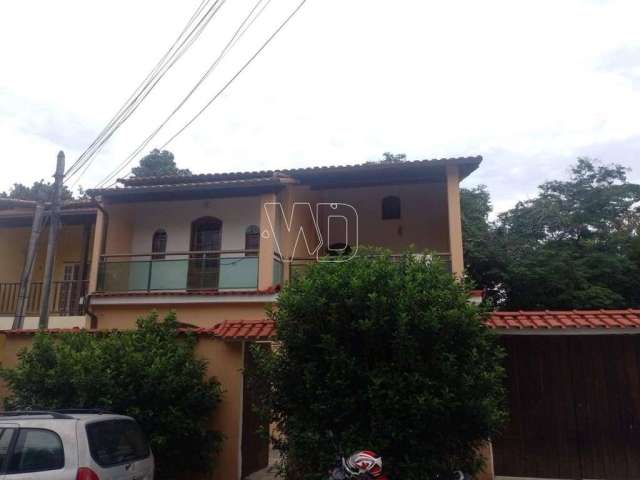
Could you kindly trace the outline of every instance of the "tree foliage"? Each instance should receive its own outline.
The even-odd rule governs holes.
[[[476,471],[481,462],[475,449],[494,433],[504,419],[501,350],[481,320],[478,308],[469,304],[464,285],[457,283],[441,265],[407,254],[399,260],[392,259],[387,252],[376,251],[374,256],[362,255],[343,263],[317,263],[280,293],[276,310],[271,313],[277,326],[279,348],[274,352],[254,351],[259,367],[254,379],[263,388],[261,397],[283,435],[280,447],[286,455],[285,472],[290,479],[323,479],[339,453],[343,455],[364,447],[380,452],[391,478],[419,480],[459,468]]]
[[[153,149],[151,152],[141,159],[139,166],[133,168],[132,172],[135,177],[149,177],[175,175],[190,175],[191,171],[187,169],[179,169],[176,164],[174,157],[174,154],[166,150]]]
[[[619,165],[600,165],[592,160],[581,158],[572,168],[570,177],[567,181],[554,180],[542,184],[536,197],[519,203],[512,209],[499,215],[494,222],[489,221],[490,201],[487,191],[482,187],[461,192],[466,265],[470,276],[481,286],[486,288],[497,305],[506,309],[573,309],[638,307],[640,303],[640,263],[637,258],[640,247],[640,185],[628,181],[625,168]]]
[[[0,192],[0,197],[3,198],[38,201],[51,201],[54,189],[53,187],[53,183],[47,183],[43,180],[34,182],[32,186],[27,186],[16,182],[8,193]],[[63,185],[61,198],[64,200],[69,200],[73,198],[72,192],[68,189],[66,185]]]
[[[402,163],[407,161],[407,155],[403,153],[396,154],[389,152],[384,152],[381,159],[374,161],[370,161],[366,163],[371,164],[389,164]]]
[[[3,369],[1,373],[11,389],[11,395],[6,401],[7,408],[24,409],[103,408],[134,417],[148,437],[156,458],[157,468],[160,478],[171,478],[183,471],[205,471],[210,467],[212,456],[220,446],[221,434],[207,430],[207,422],[221,398],[221,387],[215,379],[205,379],[205,362],[194,357],[196,338],[178,334],[175,314],[170,314],[160,322],[156,313],[139,318],[137,330],[94,334],[86,332],[55,334],[38,333],[30,350],[21,351],[16,369]]]

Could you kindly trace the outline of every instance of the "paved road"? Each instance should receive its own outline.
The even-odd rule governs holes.
[[[246,478],[245,480],[277,480],[277,478],[273,467],[269,467],[265,469],[255,473]]]

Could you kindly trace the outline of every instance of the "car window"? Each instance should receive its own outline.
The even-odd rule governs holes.
[[[48,430],[36,429],[20,429],[16,443],[10,458],[7,473],[11,474],[52,470],[61,469],[64,467],[64,453],[62,443],[59,436],[54,432]]]
[[[5,463],[9,448],[15,429],[4,428],[0,430],[0,467],[2,467]]]
[[[147,458],[150,452],[147,442],[137,423],[130,420],[111,420],[88,424],[86,428],[92,457],[100,466],[105,467]]]

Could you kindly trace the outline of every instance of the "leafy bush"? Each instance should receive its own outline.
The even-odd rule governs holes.
[[[94,334],[87,332],[52,334],[40,333],[36,335],[31,349],[21,351],[16,369],[3,369],[1,374],[11,388],[12,394],[6,401],[7,409],[26,409],[101,408],[134,417],[148,437],[156,458],[159,478],[171,478],[181,471],[205,471],[210,468],[212,457],[221,444],[221,434],[207,430],[208,420],[221,398],[221,387],[215,379],[205,379],[205,362],[194,357],[195,337],[178,334],[175,314],[170,314],[161,322],[156,312],[138,319],[138,330]]]
[[[460,468],[476,473],[483,462],[477,450],[484,440],[491,437],[504,421],[502,352],[493,335],[482,322],[479,309],[469,303],[465,286],[455,281],[439,262],[407,254],[396,260],[383,251],[374,251],[343,263],[318,263],[282,291],[272,316],[277,324],[279,347],[272,352],[254,350],[259,369],[252,381],[263,389],[264,408],[268,409],[282,434],[279,446],[284,454],[283,469],[288,479],[324,479],[337,454],[346,454],[358,449],[373,449],[381,454],[390,477],[406,480],[420,480]]]

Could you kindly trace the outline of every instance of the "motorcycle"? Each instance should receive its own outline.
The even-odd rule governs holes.
[[[335,467],[331,470],[329,480],[390,480],[382,471],[382,458],[371,451],[359,451],[346,458],[342,457],[338,457]],[[455,471],[450,475],[433,477],[433,480],[472,480],[472,478],[460,471]]]

